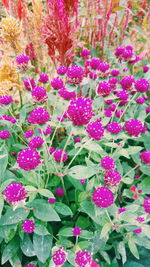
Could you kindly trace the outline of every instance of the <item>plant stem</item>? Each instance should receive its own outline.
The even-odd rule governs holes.
[[[139,93],[135,93],[131,99],[128,103],[124,111],[118,121],[118,124],[124,115],[126,111],[134,99],[137,95]]]

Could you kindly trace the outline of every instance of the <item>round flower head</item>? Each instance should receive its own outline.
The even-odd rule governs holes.
[[[120,83],[123,89],[128,90],[132,89],[132,87],[134,83],[134,81],[135,81],[133,76],[128,76],[130,75],[126,76],[122,79],[121,78]]]
[[[46,102],[47,98],[47,94],[46,89],[41,86],[37,86],[33,88],[32,91],[32,96],[35,102],[43,103]]]
[[[117,122],[111,122],[113,123],[109,123],[106,128],[108,132],[109,132],[113,134],[117,134],[122,131],[122,126]]]
[[[97,74],[94,72],[90,72],[89,74],[89,78],[94,80],[97,79]]]
[[[109,108],[111,111],[115,111],[116,107],[116,104],[112,104]]]
[[[49,79],[48,75],[45,73],[40,73],[39,76],[39,82],[42,83],[47,83]]]
[[[104,135],[104,129],[103,125],[98,121],[100,120],[95,120],[97,121],[91,122],[89,123],[86,128],[86,132],[88,133],[90,138],[92,138],[96,140],[100,140]]]
[[[143,217],[139,216],[135,219],[140,223],[141,223],[145,221],[145,219]]]
[[[29,130],[25,132],[24,135],[25,138],[29,138],[33,136],[34,132],[35,131]]]
[[[62,65],[63,66],[59,66],[57,69],[57,73],[58,75],[62,75],[66,74],[67,70],[67,67]]]
[[[145,79],[143,78],[140,79],[135,82],[135,87],[137,92],[145,92],[149,90],[150,86],[149,82]]]
[[[115,112],[115,116],[118,118],[120,118],[122,115],[124,111],[122,110],[116,110]]]
[[[32,90],[36,85],[35,80],[32,78],[26,78],[23,82],[26,90],[31,91],[32,91]]]
[[[118,46],[115,51],[115,56],[118,57],[122,56],[123,53],[125,49],[123,46]]]
[[[86,49],[84,49],[81,51],[81,55],[80,53],[81,57],[82,57],[86,59],[87,59],[91,54],[90,50]]]
[[[104,115],[107,117],[112,117],[112,111],[108,108],[104,108]]]
[[[75,92],[71,92],[67,90],[65,89],[67,88],[63,88],[59,90],[59,95],[63,98],[67,100],[70,100],[76,97],[76,96]]]
[[[114,203],[114,197],[112,191],[110,190],[106,187],[100,187],[96,189],[93,194],[92,199],[92,200],[96,206],[97,205],[98,207],[105,208],[106,208],[110,206]]]
[[[79,236],[81,233],[81,228],[79,227],[74,227],[72,230],[72,234],[75,236]]]
[[[100,267],[100,265],[93,261],[92,262],[90,266],[91,267]]]
[[[56,78],[55,78],[51,81],[51,85],[53,88],[58,90],[59,89],[63,88],[64,87],[63,80],[58,77]]]
[[[10,136],[10,132],[6,130],[1,130],[0,133],[0,139],[3,139],[4,140],[9,138]]]
[[[38,267],[34,264],[28,264],[24,267]]]
[[[110,170],[115,168],[115,162],[111,157],[105,156],[107,157],[103,157],[101,160],[101,167],[107,170]]]
[[[40,147],[41,147],[44,142],[43,138],[39,136],[35,136],[37,137],[34,137],[29,141],[28,146],[32,149],[36,149]]]
[[[122,54],[122,57],[126,60],[128,60],[132,58],[133,54],[132,50],[130,49],[125,49]]]
[[[116,186],[120,183],[121,179],[121,174],[115,170],[110,170],[106,172],[105,172],[104,176],[104,180],[105,186]]]
[[[62,197],[64,194],[64,189],[62,188],[57,188],[56,191],[56,195],[60,197]]]
[[[16,156],[16,153],[15,152],[11,152],[10,154],[12,157]]]
[[[92,110],[92,100],[90,98],[86,98],[80,97],[71,101],[71,102],[68,108],[67,113],[68,118],[72,121],[73,124],[78,126],[85,125],[89,122],[93,115]]]
[[[48,112],[48,111],[41,107],[39,108],[34,108],[31,112],[27,120],[28,120],[29,123],[36,124],[44,124],[50,120],[50,116]]]
[[[25,189],[21,184],[17,182],[14,182],[10,184],[5,188],[4,192],[4,196],[7,202],[11,203],[15,203],[26,199],[27,195],[27,193]]]
[[[74,139],[74,143],[80,143],[81,142],[81,138],[79,137],[77,137]]]
[[[27,68],[28,63],[30,59],[27,55],[23,54],[19,55],[16,59],[17,64],[19,69],[24,70],[28,69]]]
[[[95,57],[96,58],[92,58],[90,61],[90,67],[95,70],[98,70],[100,63],[101,62],[100,59]]]
[[[48,201],[48,203],[53,204],[56,202],[56,198],[49,198]]]
[[[122,213],[127,211],[127,209],[125,208],[119,208],[118,210],[118,214]]]
[[[98,70],[104,73],[109,70],[110,66],[109,63],[105,62],[100,62],[99,67],[98,65]]]
[[[82,67],[81,67],[77,65],[75,65],[71,66],[69,69],[68,67],[67,74],[66,72],[68,78],[69,78],[68,82],[74,84],[78,84],[82,81],[83,77],[83,71]]]
[[[85,250],[81,250],[77,252],[75,258],[75,263],[76,263],[78,267],[89,267],[92,261],[92,257],[90,253]]]
[[[145,128],[142,123],[142,122],[136,119],[131,119],[125,123],[125,130],[129,135],[137,137],[146,130],[144,130]]]
[[[150,107],[146,107],[145,109],[148,114],[150,111]]]
[[[103,96],[104,97],[108,96],[111,92],[111,87],[109,83],[105,81],[103,81],[99,83],[97,90],[97,94]]]
[[[111,99],[109,99],[105,101],[106,106],[107,105],[111,105],[113,102],[113,100]]]
[[[143,65],[143,72],[145,73],[149,71],[149,66],[145,65],[144,67]]]
[[[148,165],[150,165],[150,151],[143,151],[142,153],[141,151],[140,157],[142,162]]]
[[[113,89],[114,87],[115,89],[116,84],[118,83],[118,79],[114,77],[112,77],[109,79],[109,83]]]
[[[51,154],[56,150],[55,147],[50,147],[49,150],[50,155]]]
[[[17,120],[13,117],[12,116],[4,115],[0,117],[0,120],[6,120],[12,123],[16,123]]]
[[[0,104],[7,105],[13,102],[13,101],[12,97],[8,95],[3,95],[5,96],[0,96]]]
[[[34,232],[34,228],[35,224],[34,224],[33,220],[25,220],[22,224],[22,228],[25,233],[30,233]]]
[[[141,104],[143,104],[145,101],[144,97],[139,97],[136,99],[136,103]]]
[[[150,197],[148,197],[144,199],[144,203],[143,206],[146,213],[150,214]]]
[[[121,90],[116,93],[118,94],[116,94],[119,99],[123,100],[127,100],[129,96],[128,92],[125,90]]]
[[[82,185],[86,183],[86,180],[84,179],[80,179],[80,182]]]
[[[138,234],[142,232],[142,229],[140,228],[136,228],[138,229],[133,230],[133,234],[134,233]]]
[[[55,252],[52,256],[53,261],[56,267],[57,266],[63,266],[66,261],[66,254],[61,248]]]
[[[18,154],[17,162],[20,168],[24,169],[25,171],[29,171],[34,169],[41,163],[40,158],[40,156],[37,151],[34,150],[29,148],[26,148],[24,149],[20,152]]]
[[[53,155],[56,162],[64,162],[68,159],[68,155],[67,154],[63,149],[58,149],[60,150],[55,150],[54,154]]]
[[[115,69],[114,68],[111,72],[111,75],[114,76],[114,77],[119,75],[119,70]]]

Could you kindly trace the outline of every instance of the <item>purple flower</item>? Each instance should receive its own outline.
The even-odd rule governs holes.
[[[81,142],[81,138],[79,137],[77,137],[74,139],[74,143],[80,143]]]
[[[34,132],[35,131],[30,130],[26,130],[28,131],[24,132],[24,136],[25,138],[29,138],[33,136]]]
[[[34,232],[34,228],[35,224],[34,224],[33,220],[25,220],[22,224],[22,228],[25,233],[30,233]]]
[[[13,102],[13,101],[12,97],[8,95],[3,95],[5,96],[0,96],[0,104],[8,105],[9,104]]]
[[[68,157],[67,153],[62,149],[58,149],[60,150],[55,150],[54,154],[53,155],[56,162],[63,162],[67,161]]]
[[[140,157],[142,162],[148,165],[150,165],[150,151],[143,151],[142,153],[141,151]]]
[[[115,77],[119,75],[119,70],[115,69],[114,68],[111,72],[111,75]]]
[[[57,69],[57,73],[58,75],[62,75],[66,74],[67,70],[67,67],[62,65],[63,66],[59,66]]]
[[[75,236],[79,236],[81,233],[81,228],[79,227],[74,227],[72,230],[73,235]]]
[[[63,88],[64,87],[63,80],[58,77],[56,78],[55,78],[51,81],[51,85],[53,88],[58,90],[59,89]]]
[[[101,62],[100,59],[95,57],[96,58],[92,58],[90,61],[90,67],[95,70],[98,70],[100,63]]]
[[[28,69],[27,68],[28,63],[30,59],[27,55],[23,54],[19,55],[16,59],[17,64],[19,69],[24,70]]]
[[[5,188],[4,192],[4,196],[7,202],[11,203],[15,203],[26,199],[27,195],[27,193],[25,189],[21,184],[17,182],[14,182],[10,184]]]
[[[130,75],[126,76],[122,79],[121,78],[120,83],[123,89],[128,90],[130,90],[134,83],[134,81],[135,81],[133,76],[128,76]]]
[[[41,107],[39,108],[34,108],[31,112],[27,120],[28,120],[29,123],[36,124],[44,124],[50,120],[50,116],[48,112],[48,111]]]
[[[112,191],[106,187],[100,187],[96,189],[95,189],[93,194],[92,196],[92,200],[94,203],[96,205],[101,208],[106,208],[110,206],[114,203],[114,197]]]
[[[56,198],[49,198],[48,201],[48,203],[53,204],[56,202]]]
[[[47,83],[49,79],[48,75],[45,73],[40,73],[39,76],[39,82],[42,83]]]
[[[148,91],[150,86],[149,82],[145,79],[143,78],[141,78],[135,82],[135,87],[137,92],[144,92]]]
[[[78,267],[86,267],[90,266],[90,265],[92,262],[92,257],[90,253],[85,250],[81,250],[77,252],[75,258],[75,263],[76,263]]]
[[[51,154],[56,150],[55,147],[50,147],[49,150],[50,155]]]
[[[86,131],[89,135],[89,137],[94,139],[95,140],[100,140],[104,135],[104,129],[103,125],[98,121],[100,120],[95,120],[97,121],[91,122],[89,123],[86,128]]]
[[[109,171],[105,172],[104,176],[104,180],[105,186],[116,186],[120,183],[121,179],[121,174],[115,170],[107,170]]]
[[[45,88],[41,86],[37,86],[33,88],[32,91],[32,96],[34,101],[39,103],[43,103],[46,102],[47,98],[48,98],[47,93]]]
[[[91,54],[90,50],[89,50],[85,48],[84,50],[83,48],[80,55],[82,55],[80,56],[87,59]]]
[[[123,46],[118,46],[115,51],[115,56],[118,57],[122,56],[123,53],[125,49]]]
[[[57,188],[56,191],[56,195],[60,197],[62,197],[64,194],[64,189],[62,188]]]
[[[63,266],[66,261],[66,254],[63,250],[62,252],[62,248],[61,248],[55,252],[52,256],[53,261],[56,267],[57,266]]]
[[[133,234],[134,233],[138,234],[142,232],[142,229],[140,228],[136,228],[138,229],[133,230]]]
[[[36,85],[35,80],[32,78],[26,78],[23,82],[26,90],[31,91],[32,91],[32,90]]]
[[[131,119],[125,123],[125,130],[129,135],[137,137],[142,133],[145,131],[145,127],[143,126],[142,122],[136,119]]]
[[[34,264],[28,264],[24,267],[38,267]]]
[[[101,160],[101,167],[107,170],[110,170],[115,168],[115,162],[111,157],[105,156],[107,157],[103,157]]]
[[[63,88],[59,90],[59,95],[63,98],[67,100],[70,100],[76,97],[76,96],[75,92],[71,92],[67,90],[65,89],[67,88]]]
[[[80,179],[80,182],[82,185],[86,183],[86,180],[84,179]]]
[[[104,97],[108,96],[111,92],[112,89],[111,88],[110,84],[108,82],[104,81],[103,81],[99,83],[97,90],[97,94],[100,95]]]
[[[136,99],[136,103],[141,104],[143,104],[145,101],[144,97],[139,97]]]
[[[97,79],[98,76],[97,75],[95,72],[90,72],[89,74],[89,78],[94,80]]]
[[[148,72],[149,68],[150,67],[146,65],[144,66],[143,67],[143,71],[144,73]]]
[[[117,134],[122,131],[122,126],[120,124],[116,122],[111,122],[113,123],[109,123],[106,128],[108,132],[109,132],[113,134]]]
[[[24,169],[25,171],[29,171],[34,169],[41,163],[40,158],[40,156],[37,151],[34,150],[29,148],[26,148],[24,149],[20,152],[18,154],[17,163],[18,163],[20,168]]]
[[[82,81],[83,77],[83,68],[81,68],[81,67],[77,65],[74,65],[69,68],[68,69],[66,75],[67,73],[67,76],[69,79],[67,82],[74,84],[78,84]]]
[[[122,213],[128,210],[125,208],[119,208],[118,210],[118,214]]]
[[[36,149],[42,146],[44,142],[43,138],[39,136],[35,136],[37,137],[34,137],[29,141],[28,146],[32,149]]]
[[[4,140],[9,138],[10,136],[10,132],[6,130],[1,130],[0,133],[0,139],[3,139]]]
[[[121,90],[116,93],[118,94],[116,94],[119,99],[123,100],[127,100],[129,96],[128,92],[125,90]]]
[[[104,115],[107,117],[112,117],[112,111],[108,108],[104,108]]]
[[[146,213],[150,214],[150,197],[148,197],[144,199],[144,203],[143,206]]]
[[[141,223],[145,221],[145,219],[143,217],[139,216],[135,219],[140,223]]]
[[[104,73],[109,70],[110,66],[109,63],[105,62],[100,62],[99,67],[98,65],[98,70],[102,72],[103,73]]]

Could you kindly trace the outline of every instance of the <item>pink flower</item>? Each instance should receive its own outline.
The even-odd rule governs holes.
[[[110,81],[108,81],[112,88],[114,88],[118,82],[118,79],[114,77],[113,77],[108,80]]]
[[[145,219],[143,217],[139,216],[135,219],[140,223],[141,223],[145,221]]]
[[[66,254],[63,250],[62,252],[62,248],[61,248],[55,252],[52,256],[53,261],[56,266],[63,266],[66,261]]]
[[[25,233],[30,233],[34,232],[34,228],[35,224],[34,224],[33,220],[25,220],[22,224],[22,228]]]
[[[72,234],[75,236],[79,236],[80,235],[82,231],[80,227],[74,227],[72,230]]]
[[[114,76],[114,77],[119,75],[119,70],[115,69],[114,68],[111,72],[111,75]]]
[[[101,164],[102,168],[107,169],[105,170],[110,170],[115,168],[115,162],[111,157],[105,156],[107,157],[103,157],[101,160]]]
[[[150,214],[150,197],[148,197],[144,199],[144,203],[143,206],[146,213]]]
[[[41,163],[40,158],[40,156],[37,151],[34,150],[29,148],[26,148],[24,149],[20,152],[18,153],[17,162],[18,163],[20,168],[24,169],[25,171],[29,171],[34,169]]]
[[[62,197],[64,194],[65,193],[63,188],[57,188],[56,191],[56,195],[60,197]]]
[[[90,72],[89,74],[89,78],[94,80],[97,79],[97,74],[94,72]]]
[[[116,110],[115,112],[115,116],[118,118],[120,118],[122,115],[124,111],[122,110]]]
[[[92,262],[90,266],[91,267],[100,267],[100,265],[93,261]]]
[[[6,115],[2,115],[0,118],[0,120],[6,120],[12,123],[16,123],[17,120],[13,117],[11,116]]]
[[[81,54],[80,53],[81,57],[82,57],[86,59],[91,55],[91,54],[90,50],[89,50],[85,48],[86,49],[82,49]]]
[[[150,165],[150,151],[143,151],[142,153],[141,151],[140,157],[142,162],[148,165]]]
[[[28,264],[24,267],[38,267],[34,264]]]
[[[76,263],[78,267],[88,267],[89,265],[90,263],[91,265],[92,259],[91,253],[90,255],[86,250],[81,250],[77,252],[75,258],[75,263]]]
[[[45,88],[41,86],[37,86],[33,88],[32,91],[32,96],[34,101],[39,103],[43,103],[46,102],[47,98],[48,98],[47,93]]]
[[[58,149],[60,150],[55,150],[54,154],[53,155],[56,162],[63,162],[67,161],[68,157],[67,153],[62,149]]]
[[[109,63],[105,62],[100,62],[99,67],[98,65],[98,70],[104,73],[109,70],[110,66]]]
[[[41,107],[37,108],[34,108],[31,112],[27,120],[28,120],[29,123],[36,124],[44,124],[50,120],[50,116],[48,112],[48,111]]]
[[[149,68],[150,67],[146,65],[144,66],[143,67],[143,71],[144,73],[148,72]]]
[[[146,107],[145,109],[148,114],[150,111],[150,107]]]
[[[25,138],[29,138],[33,136],[34,132],[35,131],[30,130],[26,130],[28,131],[24,132],[24,136]]]
[[[73,91],[71,92],[67,90],[65,89],[67,88],[63,88],[59,90],[59,95],[63,98],[67,100],[70,100],[76,97],[75,91],[74,93]]]
[[[17,182],[14,182],[10,184],[5,188],[4,192],[4,196],[7,202],[11,203],[15,203],[26,199],[27,195],[27,193],[25,189],[21,184]]]
[[[125,208],[119,208],[118,210],[118,214],[122,213],[128,210]]]
[[[45,73],[40,73],[39,76],[39,82],[42,83],[47,83],[49,79],[48,75]]]
[[[50,155],[51,154],[56,150],[55,147],[50,147],[49,150]]]
[[[96,205],[101,208],[106,208],[110,206],[114,203],[114,197],[112,191],[110,190],[106,187],[100,187],[98,188],[97,188],[94,192],[92,196],[92,200],[94,203]]]
[[[67,82],[74,84],[78,84],[82,81],[83,77],[83,70],[80,66],[76,65],[74,65],[69,68],[68,69],[66,75],[67,73],[67,76],[69,79]]]
[[[129,96],[128,92],[125,90],[121,90],[116,93],[118,94],[116,94],[119,99],[123,100],[127,100]]]
[[[146,129],[145,128],[141,121],[140,121],[136,119],[131,119],[125,123],[125,130],[129,135],[137,137],[142,133],[145,132]]]
[[[108,132],[109,132],[113,134],[117,134],[122,131],[122,126],[120,124],[116,122],[111,122],[113,123],[109,123],[106,128]]]
[[[115,111],[117,105],[115,104],[111,104],[109,108],[111,111]]]
[[[112,117],[112,111],[108,108],[104,108],[104,115],[107,117]]]
[[[133,76],[125,76],[124,78],[120,80],[120,83],[123,89],[128,90],[130,90],[134,83],[134,81],[135,81]]]
[[[25,80],[24,78],[23,84],[24,82],[25,89],[29,91],[33,91],[32,90],[36,85],[35,80],[31,78],[26,78]]]
[[[30,59],[27,55],[23,54],[19,55],[16,59],[17,64],[19,68],[19,69],[24,70],[28,69],[27,68],[28,63]]]
[[[111,99],[107,99],[109,100],[105,100],[105,104],[107,105],[111,105],[113,102],[113,100]]]
[[[52,127],[48,125],[48,127],[47,125],[45,130],[39,129],[38,130],[38,131],[40,134],[49,135],[52,133]]]
[[[143,104],[145,101],[144,97],[139,97],[136,99],[136,103],[141,104]]]
[[[80,182],[82,185],[86,183],[86,180],[84,179],[80,179]]]
[[[100,59],[95,57],[96,58],[92,58],[90,61],[90,65],[92,69],[97,70],[98,70],[100,63],[101,62]]]
[[[29,141],[28,146],[32,149],[36,149],[40,147],[41,147],[44,142],[43,138],[39,136],[35,136],[37,137],[34,137]]]
[[[104,129],[103,125],[99,122],[99,119],[93,122],[91,122],[87,125],[86,130],[86,131],[89,135],[89,137],[94,139],[95,140],[100,140],[104,135]]]
[[[103,81],[99,83],[97,90],[97,94],[103,96],[104,97],[108,96],[111,92],[111,87],[109,83],[105,81]]]
[[[66,74],[67,70],[67,67],[65,66],[59,66],[57,69],[57,73],[58,75],[62,75]]]
[[[55,78],[51,81],[51,85],[53,88],[58,90],[59,89],[63,88],[64,87],[63,80],[58,77],[56,78]]]
[[[49,198],[48,201],[48,203],[53,204],[56,202],[56,198]]]
[[[7,105],[13,102],[13,101],[12,97],[8,95],[3,95],[5,96],[0,96],[0,104]]]
[[[120,183],[121,179],[121,174],[115,170],[110,170],[106,172],[105,172],[104,176],[104,180],[105,186],[116,186]]]
[[[149,82],[145,79],[143,78],[141,78],[135,82],[135,87],[137,92],[144,92],[148,91],[150,86]]]
[[[80,137],[76,137],[74,140],[74,143],[77,143],[81,142],[81,138]]]
[[[0,139],[3,139],[4,140],[9,138],[10,136],[10,132],[6,130],[1,130],[0,133]]]
[[[126,60],[128,60],[132,58],[133,54],[131,49],[125,49],[122,54],[122,57]]]
[[[118,46],[115,51],[115,56],[118,57],[122,56],[123,53],[125,49],[123,46]]]
[[[142,232],[142,229],[140,228],[136,228],[138,229],[133,230],[133,234],[134,233],[138,234]]]

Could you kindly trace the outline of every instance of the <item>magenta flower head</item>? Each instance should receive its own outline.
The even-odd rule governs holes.
[[[149,66],[145,65],[143,67],[143,72],[145,73],[149,71]]]
[[[140,228],[136,228],[138,229],[133,230],[133,234],[134,233],[138,234],[142,232],[142,229]]]
[[[128,60],[132,58],[133,54],[132,50],[130,49],[125,49],[122,54],[123,59]]]
[[[56,198],[49,198],[48,201],[48,203],[53,204],[56,202]]]
[[[118,94],[116,94],[119,99],[123,100],[127,100],[129,96],[128,92],[125,90],[121,90],[116,93]]]
[[[144,97],[139,97],[136,99],[136,103],[139,104],[143,104],[145,101]]]
[[[127,211],[127,209],[125,208],[119,208],[118,210],[118,214],[122,213]]]
[[[115,112],[115,116],[118,118],[120,118],[122,115],[124,111],[122,110],[116,110]]]
[[[109,99],[105,101],[106,106],[107,105],[111,105],[113,102],[113,100],[111,99]]]
[[[56,78],[55,78],[51,81],[51,85],[53,88],[58,90],[59,89],[63,88],[64,87],[63,80],[58,77]]]
[[[28,119],[27,119],[29,123],[34,124],[44,124],[50,120],[50,116],[48,112],[48,111],[41,107],[37,108],[34,108],[29,115]]]
[[[74,139],[74,143],[80,143],[81,142],[81,138],[79,137],[77,137]]]
[[[109,132],[113,134],[117,134],[122,131],[122,126],[117,122],[111,122],[113,123],[109,123],[106,128],[108,132]]]
[[[39,76],[39,82],[42,83],[47,83],[49,79],[48,75],[45,73],[40,73]]]
[[[103,157],[101,160],[101,167],[107,170],[110,170],[115,168],[115,162],[111,157],[105,156],[107,157]]]
[[[82,185],[86,183],[86,180],[84,179],[80,179],[80,182]]]
[[[41,86],[37,86],[33,88],[32,91],[32,96],[34,101],[38,103],[42,103],[46,102],[47,98],[48,98],[47,93],[45,88]]]
[[[145,79],[143,78],[141,78],[135,82],[135,88],[137,92],[143,92],[141,93],[148,91],[150,87],[150,86],[149,82]]]
[[[70,100],[76,97],[76,96],[75,92],[71,91],[73,92],[66,90],[66,88],[63,88],[59,90],[59,95],[63,98],[67,100]]]
[[[28,139],[29,138],[33,136],[34,132],[35,131],[29,130],[28,130],[24,133],[24,137]]]
[[[143,151],[142,153],[141,151],[140,157],[142,162],[148,165],[150,165],[150,151]]]
[[[0,96],[0,104],[7,105],[13,102],[13,101],[12,97],[8,95],[3,95],[5,96]]]
[[[89,78],[94,80],[97,79],[98,76],[97,75],[95,72],[90,72],[89,74]]]
[[[34,264],[28,264],[24,267],[38,267]]]
[[[25,80],[24,78],[23,84],[24,82],[25,89],[29,91],[33,91],[32,90],[36,85],[35,80],[32,78],[26,78]]]
[[[146,213],[150,214],[150,197],[148,197],[144,199],[144,203],[143,206]]]
[[[104,115],[107,117],[112,117],[112,111],[108,108],[104,108]]]
[[[118,83],[118,79],[116,77],[112,77],[109,79],[109,83],[113,89],[114,87],[115,89],[116,84]]]
[[[120,183],[121,179],[121,174],[115,170],[108,170],[110,171],[106,171],[104,175],[104,180],[105,186],[116,186]]]
[[[71,66],[69,69],[68,67],[67,73],[66,73],[69,80],[67,82],[74,84],[78,84],[82,81],[83,77],[83,68],[77,65],[75,65]]]
[[[96,205],[101,208],[106,208],[110,206],[114,203],[114,197],[112,191],[106,187],[101,187],[97,188],[94,192],[92,196],[92,200],[94,203]]]
[[[143,217],[139,216],[135,219],[140,223],[141,223],[145,221],[145,219]]]
[[[146,107],[145,109],[148,114],[150,111],[150,107]]]
[[[3,139],[4,140],[9,138],[10,136],[10,132],[6,130],[1,130],[0,133],[0,139]]]
[[[130,75],[126,76],[122,79],[121,78],[120,83],[123,89],[127,90],[131,90],[133,85],[135,81],[133,76],[128,76]]]
[[[57,196],[62,197],[64,194],[65,193],[63,188],[57,188],[56,191],[55,191]]]
[[[49,150],[50,155],[51,154],[56,150],[55,147],[50,147]]]
[[[89,50],[85,48],[86,49],[82,49],[81,54],[80,53],[81,57],[83,57],[85,59],[89,58],[89,57],[91,54],[90,50]]]
[[[115,56],[118,57],[122,56],[123,53],[125,49],[123,46],[118,46],[115,51]]]
[[[27,55],[23,54],[20,55],[16,58],[16,62],[18,66],[18,68],[22,70],[26,70],[27,68],[28,63],[30,59]]]
[[[34,137],[29,141],[28,146],[32,149],[36,149],[40,147],[41,147],[44,142],[43,138],[39,136],[35,136],[37,137]]]
[[[75,236],[79,236],[81,233],[81,228],[79,227],[74,227],[72,230],[72,234]]]
[[[95,140],[100,140],[104,135],[104,129],[103,125],[98,121],[100,120],[95,120],[97,121],[91,122],[89,123],[86,128],[86,131],[89,135],[89,137],[94,139]]]
[[[112,89],[111,88],[110,84],[108,82],[104,81],[103,81],[99,83],[97,90],[97,94],[100,95],[104,97],[108,96],[111,92]]]
[[[103,73],[104,73],[109,70],[110,66],[109,63],[105,62],[100,62],[99,67],[98,65],[98,70],[102,72]]]
[[[62,149],[58,149],[60,150],[55,150],[54,154],[53,155],[56,162],[63,162],[67,161],[68,157],[67,153]]]
[[[16,123],[17,120],[13,117],[12,116],[4,115],[0,117],[0,120],[6,120],[12,123]]]
[[[99,66],[101,62],[101,60],[100,59],[95,57],[96,58],[92,58],[90,61],[90,67],[95,70],[98,70]]]
[[[90,253],[85,250],[81,250],[77,252],[75,258],[75,263],[76,263],[78,267],[89,267],[92,262],[92,257]]]
[[[40,160],[40,156],[38,152],[34,150],[29,148],[26,148],[24,149],[20,152],[18,154],[17,162],[20,168],[26,170],[24,171],[29,171],[35,169],[41,162]]]
[[[111,72],[111,75],[115,77],[119,75],[119,70],[115,69],[114,68]]]
[[[111,104],[113,105],[109,105],[111,106],[109,107],[111,111],[115,111],[117,105],[115,104]]]
[[[57,266],[63,266],[66,261],[66,254],[63,250],[62,252],[62,248],[61,248],[55,252],[52,256],[53,261],[56,267]]]
[[[33,220],[25,220],[22,224],[22,228],[25,233],[30,233],[34,232],[34,228],[35,224],[34,224]]]
[[[142,122],[136,119],[131,119],[125,123],[125,130],[129,135],[137,137],[142,133],[145,132],[145,128],[142,123]]]
[[[21,184],[17,182],[14,182],[10,184],[5,188],[4,192],[4,196],[7,202],[11,203],[15,203],[26,199],[27,195],[27,193],[25,189]]]
[[[71,102],[68,108],[67,113],[68,118],[71,120],[74,125],[79,126],[88,124],[93,115],[92,108],[92,100],[90,98],[86,98],[80,97],[71,101]]]
[[[57,73],[58,75],[62,75],[66,74],[67,70],[67,67],[62,65],[63,66],[59,66],[57,69]]]

